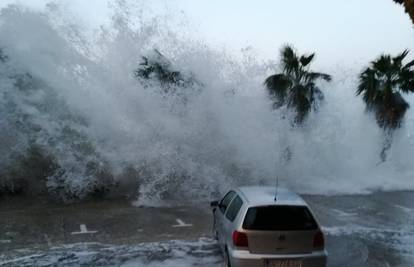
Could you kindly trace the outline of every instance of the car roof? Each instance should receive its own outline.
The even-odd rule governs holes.
[[[277,193],[277,201],[275,201],[275,187],[269,186],[243,186],[245,187],[240,187],[236,189],[248,203],[249,206],[272,205],[286,205],[303,206],[307,206],[307,203],[297,194],[285,188],[278,188]]]

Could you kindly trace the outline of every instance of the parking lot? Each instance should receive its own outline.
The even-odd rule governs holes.
[[[67,205],[57,205],[44,202],[31,203],[27,200],[10,202],[6,201],[0,202],[0,251],[3,255],[12,253],[16,250],[26,248],[34,248],[45,249],[67,244],[90,242],[119,245],[169,240],[173,239],[182,240],[195,240],[202,236],[208,236],[211,232],[211,218],[208,205],[199,209],[186,207],[166,208],[145,208],[135,207],[126,201],[104,201]]]
[[[212,218],[208,203],[195,203],[191,206],[169,207],[135,207],[129,201],[115,200],[95,201],[68,205],[52,204],[47,201],[24,199],[0,200],[0,266],[148,266],[152,267],[169,266],[185,267],[190,266],[221,266],[222,258],[216,242],[211,237]],[[303,196],[312,208],[325,233],[328,255],[328,266],[335,267],[355,266],[368,267],[411,267],[414,260],[414,219],[413,215],[414,192],[390,192],[367,195],[337,196]]]

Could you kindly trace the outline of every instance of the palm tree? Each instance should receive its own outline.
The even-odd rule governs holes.
[[[316,85],[316,81],[320,79],[327,81],[331,81],[331,76],[324,73],[310,71],[310,64],[313,60],[316,54],[304,55],[299,57],[291,46],[287,45],[281,49],[281,59],[282,73],[275,74],[268,77],[264,83],[274,103],[274,108],[278,108],[285,105],[289,108],[294,109],[296,113],[295,119],[295,123],[301,124],[312,109],[317,110],[320,102],[323,98],[323,93]]]
[[[406,49],[405,51],[394,57],[387,55],[382,55],[376,60],[371,62],[371,65],[360,74],[359,85],[356,94],[362,96],[368,111],[375,113],[376,120],[379,126],[384,129],[386,136],[384,147],[381,153],[382,162],[386,160],[386,152],[391,145],[392,137],[392,131],[400,127],[404,116],[409,107],[409,105],[403,97],[402,93],[414,92],[414,61],[411,61],[404,65],[403,61],[409,53]]]
[[[134,72],[134,76],[137,78],[148,81],[152,80],[158,81],[163,89],[166,93],[175,91],[176,87],[189,87],[195,85],[200,85],[200,83],[195,79],[193,73],[188,77],[184,76],[180,71],[174,70],[171,62],[160,52],[156,49],[154,49],[152,54],[149,57],[143,56],[139,67]]]
[[[412,21],[414,24],[414,0],[392,0],[395,2],[399,4],[404,4],[405,9],[406,13],[408,13],[409,14]]]
[[[158,80],[162,86],[177,85],[184,80],[183,79],[181,73],[177,71],[172,70],[171,64],[169,60],[161,53],[158,50],[154,49],[154,53],[151,57],[147,57],[143,56],[139,67],[134,73],[136,77],[147,80],[154,79]]]

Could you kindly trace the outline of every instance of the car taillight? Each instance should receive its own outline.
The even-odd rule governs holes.
[[[314,237],[313,246],[314,249],[318,249],[320,250],[324,249],[324,236],[322,232],[320,231],[318,231],[315,235]]]
[[[248,247],[248,239],[246,234],[241,232],[235,231],[234,231],[232,236],[233,240],[233,242],[234,246],[239,247]]]

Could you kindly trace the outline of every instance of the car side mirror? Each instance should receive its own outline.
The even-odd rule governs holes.
[[[210,207],[215,208],[219,206],[219,201],[213,201],[210,203]]]

